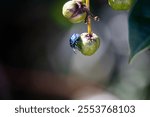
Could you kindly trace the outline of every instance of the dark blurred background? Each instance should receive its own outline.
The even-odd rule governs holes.
[[[129,51],[128,40],[128,21],[129,11],[116,11],[111,9],[106,0],[93,0],[91,3],[91,11],[100,17],[100,22],[92,22],[93,33],[94,32],[101,37],[101,45],[99,50],[92,56],[88,57],[84,56],[78,51],[75,55],[69,44],[69,38],[74,33],[81,33],[86,32],[86,24],[72,24],[62,16],[62,6],[68,0],[57,0],[53,1],[47,0],[1,0],[0,3],[0,99],[150,99],[150,74],[149,70],[150,68],[150,52],[148,51],[141,54],[130,64],[128,64]]]

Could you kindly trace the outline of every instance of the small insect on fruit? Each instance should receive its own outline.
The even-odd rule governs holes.
[[[80,40],[80,34],[74,33],[71,37],[69,41],[70,43],[70,47],[73,48],[74,53],[76,48],[77,50],[78,48],[78,43]]]
[[[74,53],[76,48],[78,50],[82,53],[82,54],[86,56],[90,56],[94,54],[96,52],[100,45],[100,38],[94,33],[93,32],[90,36],[88,33],[82,33],[81,35],[79,34],[74,33],[71,37],[69,41],[70,41],[70,45],[72,49],[73,48]]]

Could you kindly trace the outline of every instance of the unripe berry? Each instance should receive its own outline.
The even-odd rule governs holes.
[[[87,1],[85,0],[74,0],[72,1],[84,3]]]
[[[82,33],[80,36],[81,40],[80,47],[79,45],[79,50],[83,55],[90,56],[94,54],[96,52],[100,45],[100,39],[96,34],[92,33],[91,35],[87,33]]]
[[[115,10],[129,10],[132,6],[134,0],[108,0],[109,5]]]
[[[67,17],[65,18],[69,19],[70,22],[75,23],[79,23],[85,20],[87,14],[85,10],[83,8],[84,4],[77,2],[73,0],[74,1],[69,1],[65,3],[62,9],[62,13],[64,17]]]

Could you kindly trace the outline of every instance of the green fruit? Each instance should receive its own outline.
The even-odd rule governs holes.
[[[134,0],[108,0],[109,5],[115,10],[129,10],[132,6]]]
[[[74,0],[72,1],[79,2],[85,3],[87,1],[85,0]]]
[[[80,8],[79,4],[80,4],[82,3],[77,4],[77,2],[73,1],[69,1],[65,3],[62,9],[62,12],[63,16],[67,18],[70,22],[75,23],[79,23],[85,20],[87,14],[86,11],[85,11],[81,8]]]
[[[94,54],[96,52],[100,45],[100,39],[96,34],[92,33],[92,35],[90,35],[87,33],[83,33],[80,35],[81,41],[81,42],[79,46],[79,50],[83,55],[90,56]]]
[[[70,22],[75,23],[79,23],[84,21],[86,17],[86,13],[81,13],[83,14],[78,14],[78,15],[69,19]]]

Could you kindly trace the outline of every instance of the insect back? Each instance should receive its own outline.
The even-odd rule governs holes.
[[[81,40],[80,34],[74,33],[70,38],[69,43],[70,41],[70,46],[73,50],[75,53],[75,49],[76,49],[80,50],[80,46]]]

